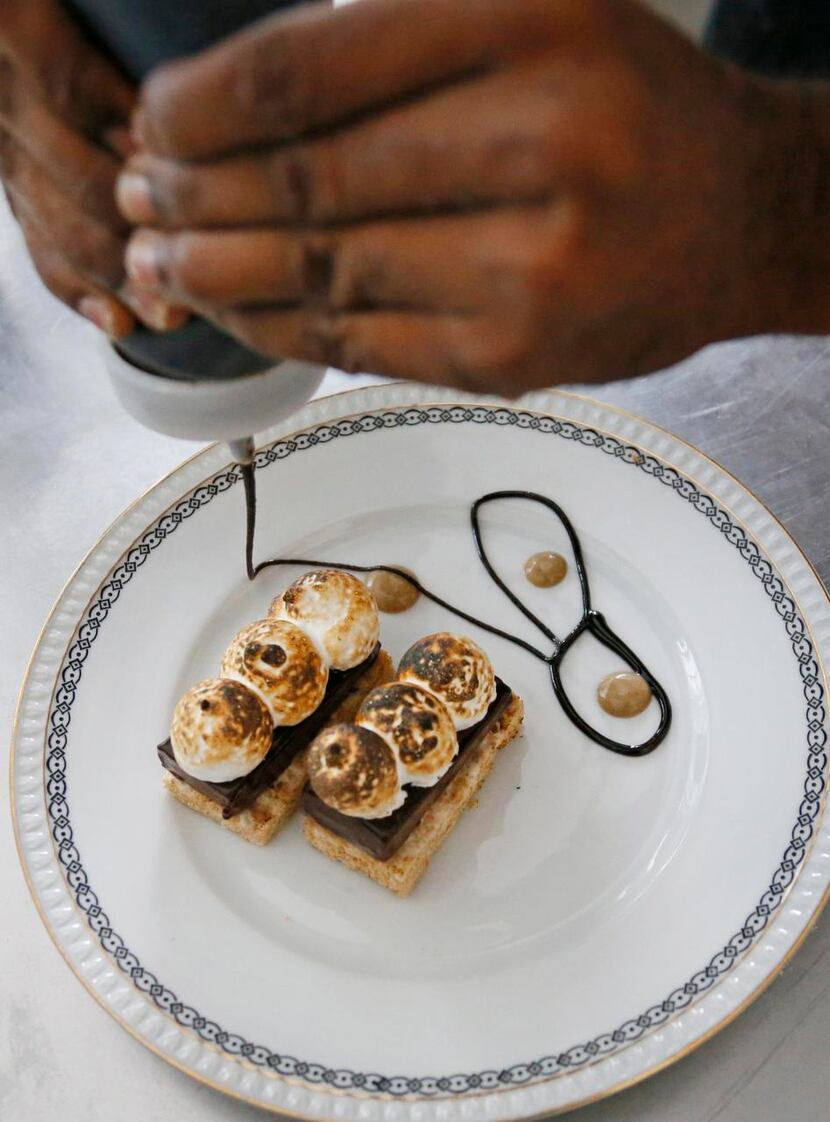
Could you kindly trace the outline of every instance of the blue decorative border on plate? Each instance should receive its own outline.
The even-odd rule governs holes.
[[[65,658],[49,719],[47,762],[48,811],[59,856],[70,888],[102,945],[132,982],[178,1023],[230,1054],[283,1075],[339,1089],[402,1095],[494,1090],[560,1074],[612,1053],[680,1012],[724,976],[766,927],[802,862],[821,806],[827,765],[824,696],[819,667],[803,621],[770,563],[717,503],[674,469],[611,436],[563,420],[507,408],[434,406],[373,413],[329,423],[277,442],[256,455],[259,468],[334,439],[391,428],[429,424],[495,424],[534,430],[593,447],[636,467],[668,486],[709,520],[747,562],[783,622],[797,660],[805,695],[808,751],[804,793],[788,845],[766,891],[739,930],[706,965],[659,1003],[610,1032],[558,1054],[499,1070],[439,1077],[388,1076],[338,1069],[276,1053],[223,1028],[183,1002],[144,967],[113,928],[90,884],[74,842],[66,793],[66,748],[72,706],[88,652],[121,592],[155,549],[184,521],[240,480],[236,467],[218,474],[160,517],[116,567],[92,603]]]

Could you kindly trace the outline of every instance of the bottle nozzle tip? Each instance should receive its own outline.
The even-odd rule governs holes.
[[[247,436],[227,441],[234,461],[239,464],[249,464],[253,462],[255,454],[255,445],[253,436]]]

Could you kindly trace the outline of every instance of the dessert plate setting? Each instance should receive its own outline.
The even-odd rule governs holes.
[[[778,522],[738,481],[683,441],[633,416],[565,392],[533,394],[512,405],[409,385],[383,385],[317,400],[267,436],[257,453],[257,561],[275,557],[407,568],[431,592],[489,626],[482,629],[422,595],[406,611],[380,614],[380,643],[395,667],[414,642],[438,631],[469,635],[524,704],[524,726],[406,899],[307,844],[302,807],[266,845],[256,845],[168,796],[158,755],[178,699],[197,682],[215,676],[230,642],[311,566],[275,566],[246,577],[244,480],[220,445],[197,454],[146,493],[110,527],[71,577],[42,630],[22,687],[13,737],[11,782],[17,846],[33,899],[59,951],[93,997],[140,1042],[186,1073],[231,1095],[300,1118],[403,1121],[524,1119],[564,1110],[627,1086],[680,1058],[734,1018],[789,960],[817,917],[830,885],[830,845],[826,809],[830,606],[818,576]],[[597,697],[608,676],[634,668],[649,685],[634,717],[615,716]],[[564,557],[564,579],[536,581],[539,555]],[[533,493],[562,510],[514,494],[473,506],[492,492]],[[650,748],[633,756],[614,749],[619,744]],[[472,534],[472,509],[486,563]]]

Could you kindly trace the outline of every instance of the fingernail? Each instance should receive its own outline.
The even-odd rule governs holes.
[[[148,326],[160,331],[166,331],[179,326],[189,317],[187,310],[168,303],[151,294],[132,289],[130,304],[143,322]]]
[[[162,280],[160,265],[160,250],[163,239],[149,231],[142,230],[134,234],[127,246],[125,263],[128,276],[140,286],[149,289],[157,289],[161,286]]]
[[[153,223],[157,217],[154,206],[150,184],[147,177],[134,171],[126,171],[120,174],[116,182],[115,194],[117,203],[124,217],[133,222],[140,223]]]
[[[105,298],[94,296],[84,296],[78,306],[78,312],[109,336],[115,335],[115,318],[110,304]]]

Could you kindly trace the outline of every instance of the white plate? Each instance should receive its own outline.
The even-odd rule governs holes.
[[[429,586],[484,617],[538,642],[538,635],[484,576],[469,537],[468,504],[489,489],[530,489],[558,499],[582,536],[596,606],[662,680],[674,705],[674,724],[663,746],[643,760],[616,757],[579,734],[555,702],[544,666],[502,640],[480,635],[501,676],[526,698],[526,736],[511,747],[411,898],[401,901],[307,847],[298,821],[260,851],[166,798],[155,753],[179,692],[217,667],[223,647],[239,626],[258,617],[294,572],[270,570],[248,586],[242,566],[243,489],[221,446],[205,450],[149,491],[106,532],[65,588],[37,645],[20,698],[11,773],[19,850],[35,902],[61,953],[98,1002],[145,1045],[196,1078],[254,1103],[308,1118],[428,1122],[520,1118],[549,1113],[619,1089],[687,1052],[740,1011],[791,955],[823,904],[830,871],[825,803],[827,717],[825,705],[830,613],[824,589],[797,547],[765,509],[722,469],[674,437],[626,414],[564,393],[534,395],[515,407],[467,402],[423,387],[381,386],[311,403],[259,453],[260,557],[277,553],[410,565]],[[516,503],[484,512],[488,548],[560,634],[578,618],[576,576],[544,593],[522,583],[521,561],[541,546],[565,547],[560,524]],[[653,710],[627,723],[599,714],[592,697],[597,680],[619,664],[609,652],[587,639],[569,655],[564,678],[580,706],[604,728],[642,738],[656,722]],[[416,637],[456,622],[423,600],[409,614],[383,617],[383,641],[395,657]]]

